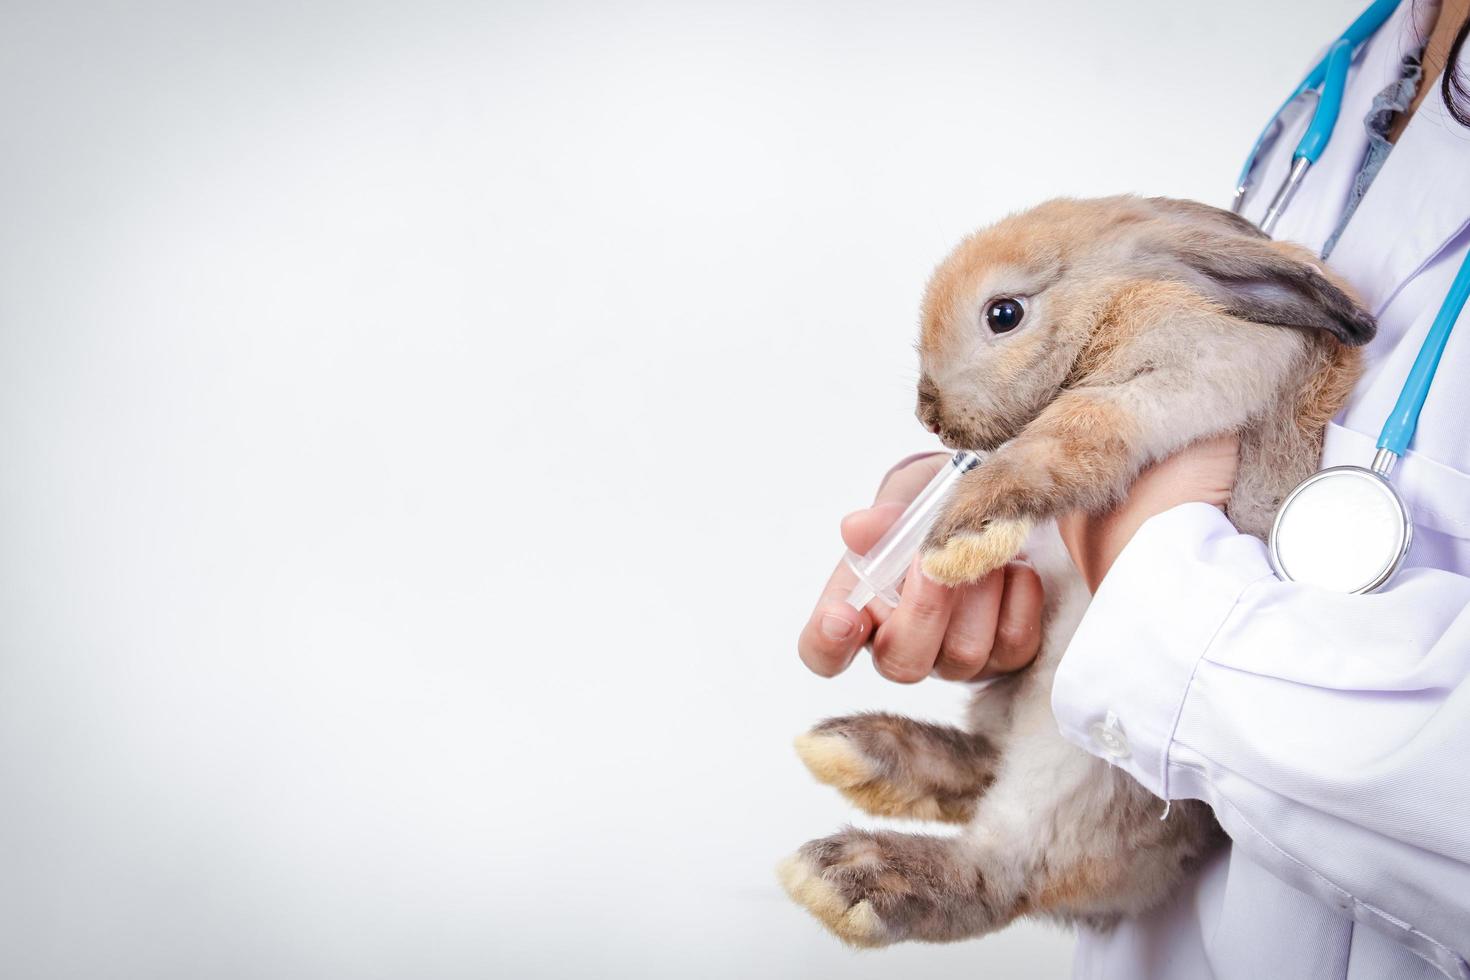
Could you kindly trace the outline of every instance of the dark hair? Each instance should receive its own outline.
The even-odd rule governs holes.
[[[1441,78],[1441,88],[1443,99],[1451,115],[1462,125],[1470,127],[1470,82],[1459,73],[1458,61],[1470,30],[1470,16],[1466,21],[1461,25],[1450,50]]]

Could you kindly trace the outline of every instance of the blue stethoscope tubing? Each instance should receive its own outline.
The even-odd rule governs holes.
[[[1467,253],[1422,344],[1395,405],[1385,422],[1376,445],[1379,450],[1390,452],[1396,457],[1402,457],[1407,450],[1452,329],[1463,311],[1470,294],[1470,253]]]
[[[1315,163],[1329,142],[1338,116],[1352,54],[1385,23],[1399,5],[1400,0],[1375,0],[1372,4],[1349,25],[1271,117],[1252,146],[1237,179],[1232,209],[1238,213],[1242,210],[1251,186],[1255,167],[1266,148],[1275,141],[1283,127],[1282,118],[1294,103],[1312,93],[1320,86],[1322,90],[1312,120],[1294,152],[1292,170],[1268,212],[1269,227],[1263,219],[1263,229],[1269,233],[1310,166]]]
[[[1323,470],[1306,480],[1286,498],[1276,516],[1269,543],[1273,563],[1283,578],[1293,578],[1279,550],[1294,499],[1311,497],[1310,488],[1334,481],[1378,486],[1394,510],[1399,531],[1392,548],[1363,581],[1334,586],[1358,593],[1372,592],[1388,583],[1406,556],[1414,528],[1406,505],[1388,480],[1398,459],[1407,452],[1450,334],[1470,298],[1470,254],[1466,254],[1424,338],[1398,398],[1381,431],[1371,467],[1341,466]],[[1285,128],[1282,116],[1299,99],[1321,86],[1317,109],[1293,153],[1290,173],[1266,210],[1260,226],[1268,236],[1309,169],[1318,160],[1329,143],[1339,114],[1349,65],[1355,50],[1379,29],[1399,5],[1399,0],[1375,0],[1339,37],[1268,122],[1255,143],[1237,180],[1233,211],[1241,212],[1259,159]]]

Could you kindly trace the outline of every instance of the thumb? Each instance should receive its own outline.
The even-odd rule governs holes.
[[[867,553],[897,520],[905,508],[906,504],[896,501],[889,501],[845,515],[841,523],[841,536],[844,543],[850,550],[859,555]]]
[[[873,506],[849,514],[842,521],[841,530],[843,541],[855,554],[865,554],[897,520],[904,510],[944,466],[950,457],[948,453],[926,453],[909,457],[891,469],[880,486]]]

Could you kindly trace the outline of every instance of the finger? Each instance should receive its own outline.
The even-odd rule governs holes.
[[[992,652],[1003,593],[1004,569],[995,569],[979,582],[959,589],[955,599],[949,622],[935,666],[935,673],[946,680],[965,681],[973,679],[986,667]]]
[[[928,676],[933,670],[951,613],[955,592],[924,576],[916,559],[905,580],[898,607],[876,631],[873,643],[874,665],[885,678],[901,683],[914,683]]]
[[[901,513],[905,505],[897,502],[887,502],[850,514],[843,518],[841,532],[844,542],[854,554],[862,555],[868,553]],[[865,611],[872,629],[878,629],[892,614],[894,609],[881,600],[874,600],[869,603]],[[864,641],[872,634],[865,634]]]
[[[1042,613],[1044,590],[1040,577],[1032,566],[1026,562],[1014,561],[1005,566],[1001,600],[989,662],[979,676],[984,677],[1015,671],[1029,664],[1038,653],[1042,637]]]
[[[870,608],[859,613],[845,601],[857,579],[845,562],[841,562],[830,578],[813,612],[798,639],[798,654],[807,667],[821,676],[834,676],[846,669],[862,645],[868,641],[878,624],[886,620],[892,612],[880,601],[870,602]],[[857,554],[863,554],[873,546],[948,459],[946,454],[926,454],[903,461],[888,473],[879,489],[875,506],[847,516],[842,525],[844,543]]]
[[[798,639],[798,654],[803,663],[818,676],[829,677],[837,675],[848,667],[858,651],[873,633],[874,622],[870,613],[855,609],[845,600],[858,579],[845,562],[839,562]]]

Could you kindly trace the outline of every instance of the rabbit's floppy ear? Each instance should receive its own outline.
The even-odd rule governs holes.
[[[1231,316],[1257,323],[1326,331],[1347,346],[1359,346],[1372,340],[1377,327],[1373,316],[1339,286],[1330,280],[1304,248],[1244,235],[1172,235],[1164,246],[1183,264],[1203,278],[1206,291]]]

